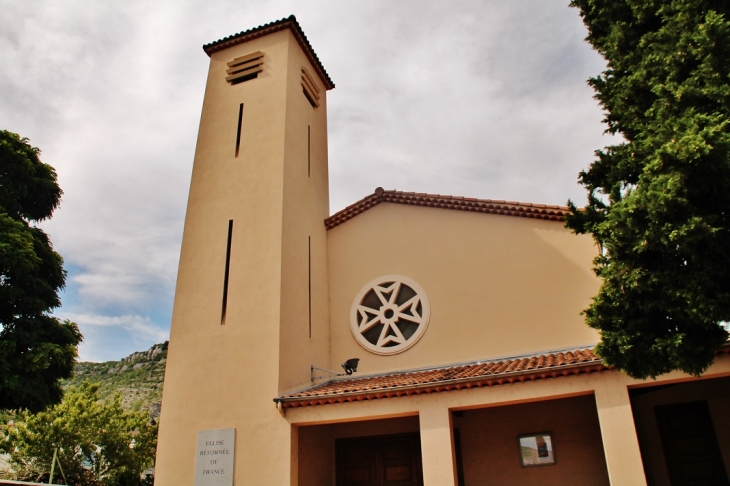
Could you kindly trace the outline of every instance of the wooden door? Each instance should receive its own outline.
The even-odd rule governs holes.
[[[408,435],[400,435],[337,440],[336,445],[336,468],[337,486],[423,486],[420,456],[420,439],[418,433]]]
[[[706,400],[672,405],[654,407],[668,470],[672,486],[730,486]]]

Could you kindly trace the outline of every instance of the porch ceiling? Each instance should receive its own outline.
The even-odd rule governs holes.
[[[563,351],[525,357],[487,361],[421,370],[398,372],[352,379],[335,380],[320,384],[295,393],[283,395],[273,400],[285,408],[301,407],[405,396],[537,380],[609,370],[593,352],[592,349],[577,349],[570,351]]]

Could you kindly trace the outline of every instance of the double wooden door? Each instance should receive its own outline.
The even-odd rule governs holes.
[[[420,438],[418,434],[399,435],[336,440],[336,470],[337,486],[423,486],[421,461]]]

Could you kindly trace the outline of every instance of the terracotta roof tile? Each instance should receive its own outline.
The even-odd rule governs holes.
[[[256,38],[260,37],[285,29],[290,29],[325,86],[326,90],[330,90],[336,87],[327,73],[296,19],[294,15],[291,16],[238,33],[210,43],[203,46],[204,51],[210,56],[213,53]]]
[[[379,187],[370,195],[336,213],[325,220],[325,225],[327,229],[333,228],[383,202],[466,211],[541,219],[555,221],[564,221],[564,217],[569,211],[568,207],[563,206],[514,202],[509,202],[502,200],[481,199],[430,194],[385,190]]]
[[[314,386],[299,392],[284,395],[275,399],[285,408],[300,407],[405,396],[528,381],[609,370],[590,349],[571,350],[526,357],[472,363],[431,369],[401,372],[350,379],[335,380]]]
[[[304,390],[275,398],[274,402],[279,402],[283,408],[291,408],[380,399],[440,392],[539,380],[605,371],[614,369],[603,364],[599,357],[595,355],[591,349],[578,349],[570,351],[558,351],[539,355],[463,364],[429,369],[398,372],[386,374],[335,380],[313,386]],[[717,350],[716,355],[730,355],[730,341]]]

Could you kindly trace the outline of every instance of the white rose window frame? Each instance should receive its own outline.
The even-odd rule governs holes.
[[[363,287],[353,302],[350,315],[350,326],[354,337],[361,346],[373,353],[383,355],[391,355],[403,352],[410,348],[422,337],[428,325],[430,316],[430,307],[428,299],[420,285],[406,277],[394,275],[386,275],[373,280]]]

